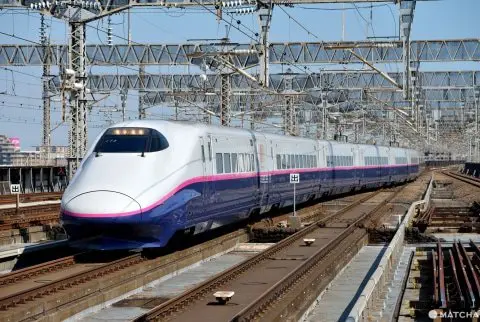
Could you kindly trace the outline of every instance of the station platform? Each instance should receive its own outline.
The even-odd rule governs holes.
[[[387,247],[385,246],[364,246],[343,270],[335,278],[321,295],[317,299],[300,321],[307,322],[314,322],[318,321],[327,322],[333,322],[345,320],[354,304],[377,267]]]

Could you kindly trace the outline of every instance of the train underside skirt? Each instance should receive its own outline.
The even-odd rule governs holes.
[[[168,224],[163,222],[159,222],[155,223],[142,221],[140,215],[132,216],[128,216],[134,218],[127,218],[123,217],[117,218],[113,217],[109,218],[80,218],[66,215],[62,215],[63,225],[70,238],[74,247],[109,250],[107,249],[126,249],[137,248],[164,247],[175,232],[175,228]]]

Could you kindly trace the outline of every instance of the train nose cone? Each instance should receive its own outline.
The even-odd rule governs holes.
[[[76,217],[91,218],[104,218],[132,216],[141,214],[141,208],[138,202],[127,195],[118,192],[108,191],[93,191],[76,196],[66,203],[63,207],[63,212],[67,215]]]

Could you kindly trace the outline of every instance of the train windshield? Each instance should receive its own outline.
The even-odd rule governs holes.
[[[94,152],[101,153],[133,153],[154,152],[163,150],[168,147],[168,143],[165,137],[161,134],[153,129],[141,128],[111,128],[105,132],[105,133],[98,142],[95,148]]]

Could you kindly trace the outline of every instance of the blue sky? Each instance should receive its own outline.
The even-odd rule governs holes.
[[[9,71],[0,66],[0,130],[0,134],[20,137],[23,149],[41,144],[41,67],[7,67]],[[132,41],[140,43],[183,43],[190,39],[213,38],[222,38],[226,35],[225,23],[218,23],[213,14],[199,8],[166,10],[162,8],[138,8],[132,10],[131,19]],[[480,0],[443,0],[441,1],[421,1],[417,3],[411,38],[420,39],[480,38],[480,21],[477,16],[480,11]],[[333,9],[343,9],[342,3],[331,5],[306,5],[293,8],[275,7],[270,36],[271,41],[329,41],[342,39],[342,11]],[[398,35],[398,8],[392,4],[373,4],[371,10],[369,4],[357,4],[358,10],[346,4],[345,19],[345,40],[363,40],[369,37],[386,37]],[[0,31],[33,41],[38,42],[40,19],[37,13],[27,10],[2,10],[0,14]],[[112,95],[109,99],[102,101],[99,107],[95,107],[90,118],[89,138],[91,142],[105,124],[105,110],[119,105],[118,95]],[[96,22],[91,23],[87,30],[87,43],[106,43],[106,34],[95,29],[107,30],[107,18]],[[67,29],[63,22],[55,19],[48,18],[50,38],[53,43],[67,43]],[[124,43],[127,36],[126,14],[119,14],[112,17],[114,43]],[[456,70],[461,69],[479,69],[480,62],[469,63],[425,64],[422,69]],[[241,20],[241,29],[254,39],[257,31],[257,17],[253,15],[235,16],[234,22]],[[63,124],[52,132],[52,144],[66,145],[68,125]],[[228,36],[233,42],[248,43],[254,41],[231,27]],[[172,68],[152,66],[148,68],[148,73],[169,72],[188,72],[187,68],[179,67]],[[92,73],[133,73],[133,71],[121,69],[93,67]],[[128,117],[136,117],[137,99],[134,92],[128,101]],[[53,102],[52,127],[59,123],[61,113],[59,102]],[[1,44],[25,43],[25,41],[10,36],[0,35]],[[158,108],[151,112],[157,115],[169,115],[165,109]],[[386,71],[396,71],[400,66],[384,66]],[[111,117],[116,121],[120,120],[120,113],[113,113]],[[190,72],[199,72],[194,68],[190,68]],[[292,18],[298,21],[302,26],[298,25]],[[318,70],[319,65],[311,69]]]

